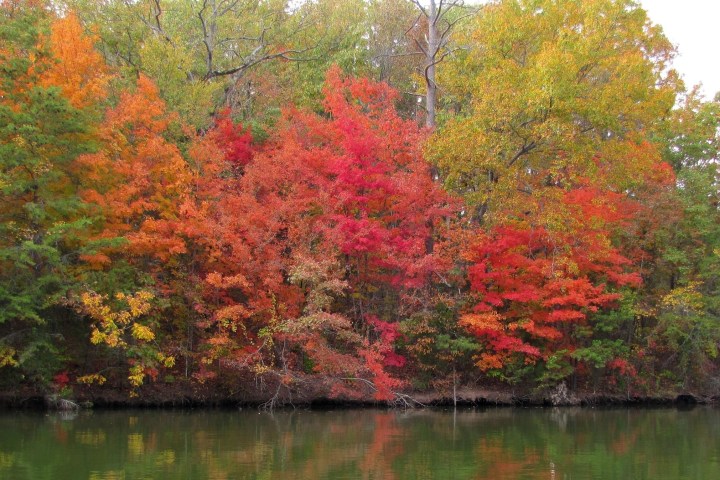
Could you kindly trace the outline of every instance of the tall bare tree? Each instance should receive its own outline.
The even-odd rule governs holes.
[[[412,0],[420,11],[416,24],[421,21],[428,23],[424,42],[415,38],[416,45],[425,56],[424,77],[426,88],[426,125],[430,128],[434,128],[436,124],[437,91],[438,87],[436,81],[436,66],[455,50],[447,48],[449,38],[456,24],[463,19],[474,14],[477,10],[466,5],[464,0]]]

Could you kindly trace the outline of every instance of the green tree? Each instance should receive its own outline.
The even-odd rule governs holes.
[[[671,378],[676,384],[686,388],[710,384],[720,386],[718,358],[720,310],[720,222],[717,161],[720,156],[720,101],[702,101],[696,89],[687,94],[658,132],[657,141],[664,146],[663,155],[676,171],[677,185],[674,194],[674,211],[665,210],[665,221],[647,241],[652,246],[657,259],[649,275],[644,301],[651,313],[652,322],[648,325],[647,338],[649,348],[658,359],[657,374]]]
[[[41,86],[43,75],[52,69],[55,61],[38,39],[49,24],[49,16],[42,9],[1,4],[0,9],[0,90],[0,239],[0,364],[18,366],[20,372],[44,383],[58,366],[60,322],[67,310],[60,302],[75,282],[74,271],[81,255],[91,248],[83,240],[92,221],[92,210],[78,196],[82,175],[75,160],[81,154],[90,151],[93,146],[88,116],[84,112],[73,107],[58,86]]]

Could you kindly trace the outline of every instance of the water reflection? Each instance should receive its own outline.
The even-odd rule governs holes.
[[[83,412],[73,418],[50,415],[0,414],[0,478],[31,480],[238,479],[565,479],[577,478],[592,479],[625,478],[643,480],[720,478],[720,411],[700,408],[691,411],[659,410],[507,409],[449,412],[424,410],[412,411],[294,411],[274,413],[214,411],[194,412]]]

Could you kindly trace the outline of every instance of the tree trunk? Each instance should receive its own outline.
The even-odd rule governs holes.
[[[437,27],[438,21],[438,9],[436,4],[436,0],[430,0],[428,12],[428,45],[426,53],[426,66],[425,71],[426,89],[426,109],[427,113],[426,122],[427,127],[433,129],[436,125],[436,107],[437,97],[436,68],[435,64],[440,45],[440,40]]]

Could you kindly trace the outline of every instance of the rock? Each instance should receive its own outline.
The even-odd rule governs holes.
[[[690,406],[697,405],[698,401],[696,397],[690,394],[679,394],[675,400],[675,404],[681,406]]]
[[[554,406],[564,406],[579,405],[580,401],[575,395],[570,392],[565,382],[561,382],[549,395],[550,402]]]

